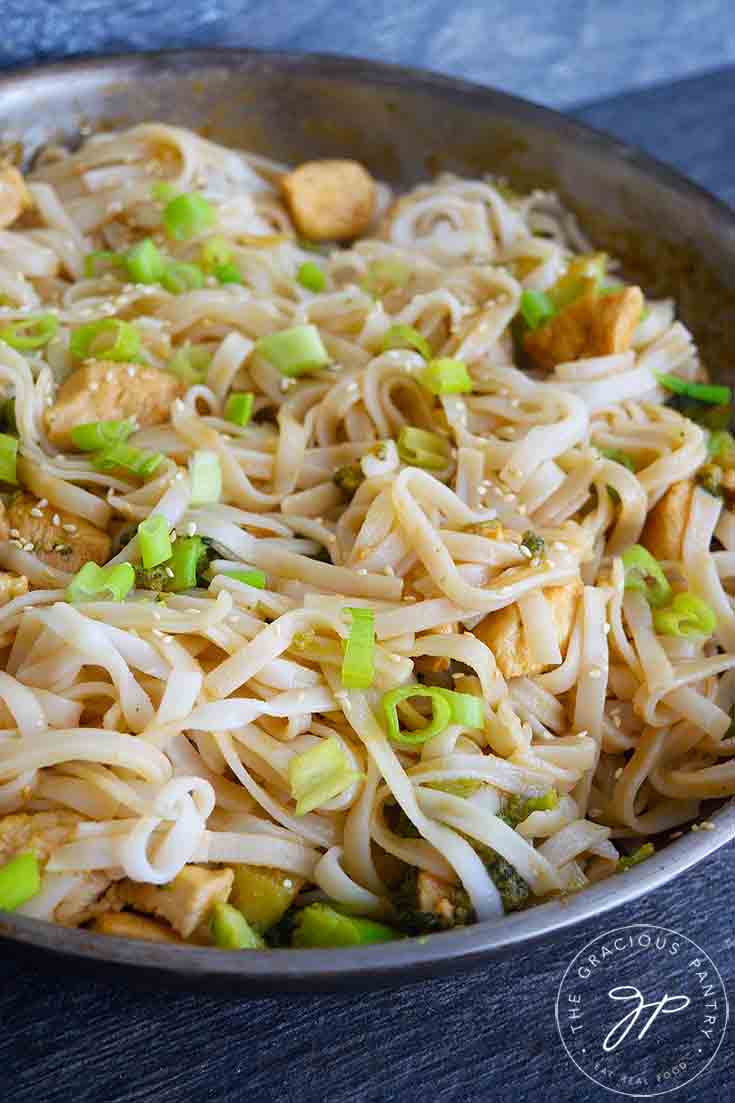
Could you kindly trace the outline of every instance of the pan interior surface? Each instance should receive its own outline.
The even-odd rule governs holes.
[[[200,50],[71,62],[0,79],[0,146],[27,164],[47,143],[77,144],[85,134],[154,120],[189,127],[214,140],[290,163],[316,157],[351,157],[363,162],[373,174],[400,190],[445,170],[472,176],[493,172],[520,190],[551,189],[575,212],[593,243],[621,260],[625,274],[651,295],[674,297],[681,317],[694,334],[709,373],[723,383],[734,380],[728,358],[735,341],[735,218],[726,207],[670,170],[622,144],[552,112],[489,89],[410,70],[351,59],[237,50]],[[226,987],[310,990],[381,983],[454,970],[545,936],[654,889],[716,849],[735,832],[735,809],[728,805],[712,815],[717,830],[690,835],[668,845],[637,869],[564,901],[547,903],[499,921],[364,950],[267,952],[250,955],[133,943],[9,915],[0,919],[0,935],[37,947],[106,963],[162,972]]]

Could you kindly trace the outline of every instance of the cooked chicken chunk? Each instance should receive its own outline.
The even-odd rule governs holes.
[[[372,219],[375,205],[375,183],[364,167],[355,161],[345,160],[324,160],[303,163],[281,179],[281,190],[293,221],[299,233],[313,241],[328,240],[340,241],[356,238],[367,229]]]
[[[181,943],[181,939],[167,926],[143,916],[124,912],[110,912],[97,918],[92,929],[96,933],[100,933],[115,937],[162,943]]]
[[[40,508],[38,499],[28,493],[20,493],[13,500],[6,511],[10,537],[33,545],[34,552],[42,561],[59,570],[74,573],[90,560],[101,565],[109,559],[111,550],[111,541],[107,533],[93,525],[87,520],[49,505]]]
[[[74,834],[81,817],[71,812],[16,813],[0,818],[0,865],[4,864],[19,853],[27,851],[34,851],[41,862],[45,863],[53,851],[70,839]]]
[[[10,572],[0,571],[0,606],[4,605],[15,598],[28,592],[28,580],[25,575],[20,575]]]
[[[160,887],[126,880],[117,885],[115,895],[119,901],[142,912],[151,914],[166,921],[186,939],[206,918],[214,903],[227,901],[232,887],[234,876],[230,868],[212,869],[194,865],[187,865],[170,884]]]
[[[694,487],[694,481],[690,479],[674,483],[665,493],[648,516],[639,542],[658,560],[680,560],[682,555],[682,542],[688,519]]]
[[[54,912],[54,920],[62,926],[75,927],[80,926],[101,913],[107,907],[103,898],[113,879],[103,871],[86,872],[82,880],[57,906]]]
[[[442,880],[424,871],[419,871],[417,878],[417,903],[419,911],[436,915],[450,927],[454,921],[458,890],[458,886]]]
[[[76,426],[100,420],[120,420],[133,417],[139,427],[158,425],[168,420],[172,401],[182,392],[182,384],[175,375],[152,367],[101,360],[87,362],[70,376],[59,389],[54,404],[45,415],[47,433],[51,443],[62,450],[76,450],[71,438],[71,431]]]
[[[442,656],[419,656],[414,661],[414,668],[417,673],[423,674],[446,673],[449,669],[452,662],[449,658]],[[459,626],[457,622],[448,622],[432,630],[431,634],[451,634],[459,631]]]
[[[486,616],[473,630],[474,634],[488,646],[493,653],[498,667],[506,679],[540,673],[549,668],[532,661],[518,605],[513,604]],[[557,631],[557,637],[563,658],[572,630],[576,609],[582,586],[578,579],[560,586],[550,587],[543,591],[548,601]]]
[[[12,225],[24,210],[31,206],[33,202],[32,197],[19,170],[13,166],[0,167],[0,231]]]
[[[543,369],[552,370],[556,364],[589,357],[603,356],[628,351],[643,308],[643,295],[639,287],[627,287],[618,292],[601,295],[590,293],[585,294],[537,329],[527,333],[524,338],[524,347],[533,360]]]

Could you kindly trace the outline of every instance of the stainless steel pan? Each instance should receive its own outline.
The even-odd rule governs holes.
[[[363,161],[376,175],[404,188],[442,169],[476,175],[486,171],[500,173],[519,188],[552,187],[575,212],[596,244],[623,259],[626,273],[651,293],[674,295],[686,323],[693,329],[711,374],[728,380],[730,351],[735,345],[735,216],[727,207],[670,169],[619,142],[550,111],[487,88],[412,70],[352,59],[242,50],[198,50],[73,61],[0,78],[0,143],[19,143],[27,160],[49,140],[76,143],[87,131],[158,119],[195,128],[215,139],[290,161],[316,156],[347,155]],[[373,985],[455,970],[522,947],[657,888],[702,859],[735,834],[735,807],[731,803],[711,814],[716,830],[685,834],[637,868],[570,898],[469,928],[357,950],[235,953],[118,940],[9,915],[0,917],[0,935],[26,945],[86,959],[89,964],[124,966],[136,976],[151,970],[181,980],[249,990],[306,990]]]

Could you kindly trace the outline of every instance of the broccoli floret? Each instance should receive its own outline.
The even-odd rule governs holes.
[[[460,886],[441,881],[413,867],[408,867],[403,879],[391,895],[394,912],[393,922],[400,930],[410,934],[425,934],[475,922],[475,915],[467,893]]]
[[[135,587],[138,589],[144,589],[159,593],[165,591],[170,578],[166,570],[165,566],[162,564],[153,568],[147,569],[140,565],[135,565]]]
[[[499,892],[506,913],[524,908],[528,902],[530,894],[530,889],[527,883],[509,862],[491,848],[474,840],[468,840],[476,851]]]
[[[545,542],[542,537],[529,530],[524,533],[521,543],[521,546],[526,548],[531,554],[531,558],[542,559],[545,554]]]
[[[654,847],[652,843],[648,842],[640,846],[636,851],[629,855],[625,855],[619,858],[616,868],[618,872],[622,872],[636,865],[650,857],[654,854]]]
[[[553,810],[558,804],[558,796],[555,790],[551,789],[544,796],[525,798],[518,796],[513,796],[509,798],[499,815],[508,825],[514,828],[528,817],[532,812]]]
[[[333,481],[347,500],[351,500],[354,495],[364,480],[364,475],[360,463],[355,462],[338,468],[333,477]]]

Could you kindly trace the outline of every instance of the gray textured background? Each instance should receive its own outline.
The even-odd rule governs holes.
[[[730,843],[708,862],[646,900],[467,976],[376,993],[292,999],[230,999],[149,987],[140,989],[120,979],[81,974],[76,966],[0,944],[0,1102],[5,1103],[454,1103],[584,1103],[615,1098],[585,1080],[564,1055],[554,1029],[554,999],[564,968],[584,942],[615,925],[649,921],[683,931],[712,954],[733,994],[735,846]],[[354,0],[274,1],[197,0],[0,0],[0,66],[72,54],[206,44],[327,50],[423,66],[495,85],[550,105],[576,109],[579,116],[646,147],[735,202],[735,68],[733,0],[594,0],[531,2],[423,0],[400,4]],[[702,1102],[735,1100],[735,1054],[732,1028],[711,1070],[689,1088],[666,1098]]]
[[[679,78],[735,61],[735,23],[731,0],[464,0],[252,0],[166,0],[1,0],[0,65],[69,54],[199,44],[323,50],[418,65],[497,86],[553,106],[563,106]]]

